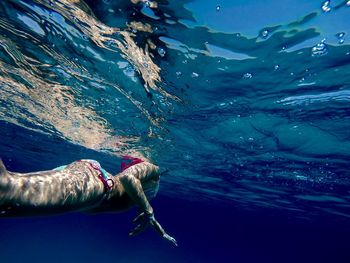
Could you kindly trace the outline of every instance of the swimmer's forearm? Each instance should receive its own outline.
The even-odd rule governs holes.
[[[143,190],[140,180],[131,175],[127,174],[120,176],[120,181],[123,185],[126,192],[143,213],[144,212],[148,214],[153,214],[153,209],[148,201],[148,200]]]

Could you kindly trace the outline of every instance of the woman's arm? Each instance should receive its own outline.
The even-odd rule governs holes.
[[[141,182],[138,178],[129,172],[121,174],[120,177],[120,181],[124,187],[125,191],[133,201],[137,207],[138,207],[141,212],[145,212],[147,214],[153,214],[153,209],[150,204],[143,190]],[[131,169],[130,167],[128,170]]]
[[[177,246],[177,243],[175,239],[166,233],[158,221],[155,219],[153,209],[148,200],[146,196],[142,187],[142,182],[143,182],[157,178],[159,178],[159,167],[154,165],[147,162],[142,162],[144,163],[137,164],[127,169],[119,175],[120,181],[124,188],[126,193],[127,193],[139,209],[141,213],[135,218],[133,222],[138,224],[133,231],[128,234],[131,236],[135,235],[146,229],[150,225],[164,238],[172,243]]]

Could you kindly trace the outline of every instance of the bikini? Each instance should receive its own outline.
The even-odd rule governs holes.
[[[121,157],[124,159],[122,159],[121,166],[121,172],[122,172],[132,166],[136,164],[144,162],[143,161],[143,160],[126,155]]]
[[[101,167],[100,163],[94,160],[87,159],[79,160],[79,162],[83,162],[82,161],[89,163],[91,167],[92,168],[96,170],[98,174],[98,177],[104,185],[105,191],[108,191],[112,189],[114,185],[114,182],[105,170]]]
[[[99,162],[89,159],[81,159],[83,160],[78,160],[78,162],[88,162],[91,167],[92,168],[98,172],[98,177],[101,181],[103,183],[105,191],[109,191],[113,188],[114,184],[114,182],[108,174],[105,169],[102,168]],[[143,162],[143,160],[129,156],[125,155],[127,156],[121,156],[123,157],[121,165],[121,172],[125,171],[125,170],[134,165]],[[52,170],[58,171],[61,171],[67,167],[67,165],[63,165],[58,167]]]

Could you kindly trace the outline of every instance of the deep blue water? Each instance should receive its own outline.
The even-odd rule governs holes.
[[[7,0],[0,2],[0,154],[9,170],[21,172],[49,169],[83,158],[97,159],[109,172],[118,173],[121,153],[142,154],[171,172],[162,179],[159,195],[153,202],[156,216],[169,233],[177,238],[180,247],[175,248],[149,230],[132,239],[127,235],[136,212],[90,216],[77,213],[49,217],[0,219],[0,262],[94,262],[102,260],[122,262],[349,262],[350,206],[349,140],[350,136],[349,85],[350,55],[349,28],[350,2],[346,1],[227,1],[158,1],[158,7],[151,9],[148,2],[133,3],[129,1]]]

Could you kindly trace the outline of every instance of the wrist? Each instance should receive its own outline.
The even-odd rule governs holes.
[[[145,211],[145,214],[148,219],[153,220],[155,219],[153,211]]]
[[[152,208],[148,209],[147,209],[143,212],[147,215],[153,215],[154,213]]]

